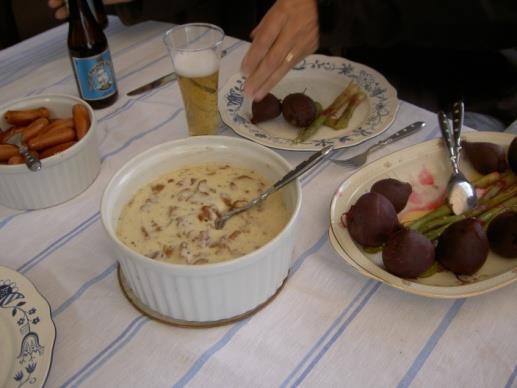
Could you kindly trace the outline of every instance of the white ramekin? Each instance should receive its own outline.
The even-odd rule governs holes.
[[[22,98],[0,107],[0,127],[4,129],[10,127],[4,118],[5,111],[46,107],[50,112],[50,118],[72,118],[72,106],[80,102],[86,107],[90,115],[91,125],[89,131],[78,143],[66,150],[55,155],[42,160],[42,167],[40,171],[32,172],[24,165],[0,165],[0,204],[11,208],[22,209],[38,209],[53,206],[71,199],[85,190],[95,180],[100,168],[100,161],[96,133],[97,124],[94,112],[89,105],[77,97],[65,95],[42,95]]]
[[[199,136],[166,143],[152,148],[138,155],[125,164],[112,178],[104,192],[101,205],[102,222],[111,240],[125,280],[140,303],[158,315],[170,318],[177,323],[218,322],[241,316],[256,309],[274,295],[286,279],[290,265],[294,247],[296,225],[301,205],[301,188],[298,180],[282,189],[283,199],[290,215],[289,221],[279,235],[263,247],[237,259],[219,263],[203,265],[179,265],[152,260],[130,249],[117,238],[116,231],[119,215],[123,207],[139,188],[161,175],[187,165],[220,162],[254,170],[272,182],[276,181],[291,169],[288,162],[272,150],[247,140],[221,136]]]

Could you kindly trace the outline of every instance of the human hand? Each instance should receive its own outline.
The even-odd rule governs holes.
[[[252,43],[241,64],[241,72],[247,77],[244,92],[247,96],[257,101],[262,99],[281,79],[294,65],[306,56],[316,51],[319,43],[319,31],[318,16],[316,0],[277,0],[269,10],[256,28],[251,33]]]
[[[54,15],[55,18],[59,20],[63,20],[67,18],[68,16],[68,10],[65,4],[64,0],[48,0],[48,6],[53,9],[55,10]]]

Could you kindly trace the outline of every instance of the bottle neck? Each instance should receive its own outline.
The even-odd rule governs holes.
[[[84,23],[97,23],[88,3],[86,0],[68,0],[69,10],[69,19],[71,22],[80,20]]]

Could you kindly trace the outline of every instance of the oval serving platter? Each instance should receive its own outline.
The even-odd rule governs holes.
[[[339,252],[346,262],[351,261],[360,268],[387,284],[407,292],[430,297],[443,298],[458,298],[474,296],[498,289],[517,280],[517,260],[502,258],[491,251],[483,267],[473,276],[457,276],[449,271],[441,271],[427,278],[405,279],[395,276],[384,269],[381,253],[369,254],[360,248],[352,239],[341,221],[341,215],[350,209],[360,196],[369,191],[371,186],[380,179],[393,178],[411,183],[413,189],[413,193],[407,206],[401,214],[425,208],[430,203],[442,203],[450,170],[450,165],[441,139],[435,139],[407,148],[370,163],[353,174],[339,186],[332,200],[330,209],[331,229],[339,245],[347,256]],[[480,132],[465,133],[462,137],[470,141],[486,141],[508,146],[514,136],[506,133]],[[472,168],[466,159],[462,159],[462,171],[470,178],[479,176]]]

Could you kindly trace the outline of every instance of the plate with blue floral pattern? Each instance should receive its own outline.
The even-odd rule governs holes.
[[[0,336],[1,340],[0,363],[0,386],[5,388],[16,387],[42,387],[46,380],[50,368],[56,331],[55,326],[51,318],[50,306],[28,279],[17,272],[8,268],[0,266]]]
[[[280,149],[306,151],[314,151],[331,144],[337,149],[356,145],[380,134],[388,128],[394,120],[399,106],[396,89],[378,72],[364,65],[339,57],[332,57],[321,55],[310,55],[294,67],[271,92],[281,100],[290,93],[304,93],[325,108],[340,94],[351,81],[355,81],[368,97],[355,109],[347,128],[341,130],[337,130],[324,126],[310,139],[302,143],[293,143],[300,129],[286,122],[281,115],[274,119],[255,124],[251,123],[251,101],[243,96],[244,78],[239,74],[233,75],[219,92],[219,110],[222,120],[238,134],[263,145]]]

